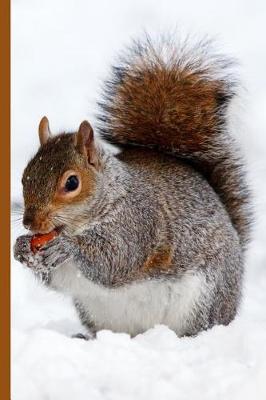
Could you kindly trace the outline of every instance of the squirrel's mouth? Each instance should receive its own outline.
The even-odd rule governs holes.
[[[30,230],[31,234],[35,235],[42,234],[48,234],[53,231],[55,231],[58,235],[62,233],[64,231],[65,227],[65,225],[62,225],[55,227],[52,229],[41,230],[39,229],[32,229]]]
[[[65,229],[65,225],[61,225],[54,228],[54,229],[57,233],[58,235],[62,233]]]

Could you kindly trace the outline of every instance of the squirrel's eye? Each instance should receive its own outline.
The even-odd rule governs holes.
[[[77,176],[76,175],[73,175],[69,176],[65,184],[65,190],[69,192],[69,191],[73,191],[77,189],[79,186],[79,180]]]

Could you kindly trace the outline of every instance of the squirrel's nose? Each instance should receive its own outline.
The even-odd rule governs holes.
[[[31,215],[25,214],[23,218],[23,224],[26,229],[30,229],[33,222],[33,217]]]

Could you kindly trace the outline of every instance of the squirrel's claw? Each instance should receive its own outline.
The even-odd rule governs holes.
[[[14,257],[16,260],[29,267],[33,267],[34,265],[35,258],[32,252],[30,247],[30,243],[32,236],[30,235],[23,235],[18,237],[13,248]]]
[[[39,255],[41,259],[41,265],[46,269],[53,269],[61,265],[73,256],[73,249],[71,245],[71,240],[65,236],[60,236],[49,242],[39,251]]]

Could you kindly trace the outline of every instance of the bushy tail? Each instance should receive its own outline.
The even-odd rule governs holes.
[[[210,42],[201,42],[191,47],[185,42],[174,45],[168,41],[163,40],[154,45],[149,37],[142,42],[134,42],[132,46],[120,60],[117,66],[113,66],[110,79],[105,83],[103,102],[99,103],[101,110],[98,127],[101,135],[104,139],[117,145],[154,147],[160,152],[165,152],[190,161],[203,174],[220,197],[238,233],[243,247],[247,243],[249,236],[249,193],[242,164],[227,125],[227,111],[229,103],[236,94],[238,84],[231,73],[232,61],[210,52]]]

